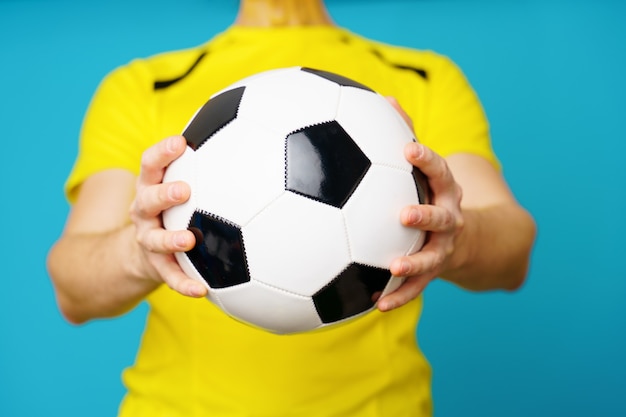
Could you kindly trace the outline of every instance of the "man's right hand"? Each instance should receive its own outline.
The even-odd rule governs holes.
[[[142,156],[140,173],[137,180],[136,193],[130,209],[130,217],[135,226],[137,239],[145,265],[146,276],[165,283],[174,290],[184,295],[195,297],[203,297],[208,293],[205,286],[187,276],[181,269],[174,256],[174,252],[183,252],[192,249],[195,244],[195,237],[190,230],[170,231],[164,229],[162,219],[162,212],[172,206],[186,202],[190,195],[189,185],[181,181],[166,183],[162,183],[166,169],[170,163],[182,155],[186,147],[186,140],[181,136],[173,136],[162,141],[146,150]]]

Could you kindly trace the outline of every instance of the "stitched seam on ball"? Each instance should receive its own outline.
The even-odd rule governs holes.
[[[282,190],[279,194],[265,205],[258,210],[250,216],[250,218],[241,226],[242,228],[247,226],[256,219],[259,215],[265,211],[279,199],[285,194],[286,190]]]
[[[392,169],[398,171],[407,173],[411,174],[412,172],[413,166],[407,163],[409,165],[405,166],[400,166],[393,164],[377,162],[372,161],[371,163],[373,167],[374,166],[382,167]]]
[[[311,296],[309,296],[301,294],[282,288],[276,286],[260,280],[256,278],[251,278],[251,281],[253,281],[259,284],[280,292],[286,294],[292,295],[306,300],[311,298]]]
[[[340,271],[340,273],[334,276],[337,276],[342,273],[348,268],[350,264],[358,264],[371,267],[377,268],[381,268],[380,266],[372,263],[360,261],[355,260],[353,256],[352,240],[347,226],[346,215],[342,209],[341,212],[343,222],[343,226],[346,237],[347,244],[350,263]]]
[[[346,238],[348,253],[350,261],[351,262],[355,262],[354,257],[353,259],[352,241],[350,237],[349,231],[347,226],[346,215],[343,210],[340,210],[342,218],[342,221],[344,233]],[[341,271],[342,273],[347,267],[347,266]]]

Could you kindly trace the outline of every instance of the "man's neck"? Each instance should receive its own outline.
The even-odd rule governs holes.
[[[261,27],[286,26],[334,25],[334,24],[329,16],[322,0],[241,0],[239,12],[235,24],[242,26],[254,26]]]

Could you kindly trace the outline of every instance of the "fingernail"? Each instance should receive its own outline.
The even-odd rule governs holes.
[[[174,137],[172,137],[167,140],[166,147],[168,151],[169,152],[173,152],[176,150],[177,146],[177,139]]]
[[[418,210],[412,209],[411,209],[408,214],[408,220],[410,224],[414,224],[418,223],[421,218],[421,214]]]
[[[393,263],[391,266],[391,270],[396,271],[398,271],[393,275],[397,277],[402,277],[406,276],[409,271],[410,267],[410,265],[406,260],[402,260],[396,259],[398,260],[393,261]]]
[[[190,291],[192,295],[197,297],[204,296],[205,292],[205,289],[201,284],[195,283],[191,286]]]
[[[386,300],[384,300],[380,302],[379,301],[378,306],[379,310],[385,312],[390,310],[393,309],[393,303],[390,302]]]
[[[408,274],[409,270],[410,270],[410,266],[409,262],[405,261],[401,261],[400,265],[400,269],[403,276]]]
[[[423,146],[421,144],[417,143],[416,142],[412,149],[413,151],[413,156],[415,159],[419,159],[423,156],[424,152]]]

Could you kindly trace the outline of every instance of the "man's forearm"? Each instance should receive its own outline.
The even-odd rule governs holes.
[[[158,286],[157,282],[140,276],[136,267],[138,252],[134,247],[134,227],[129,225],[109,232],[93,234],[71,234],[63,236],[51,250],[48,259],[48,269],[55,286],[58,304],[62,313],[68,321],[78,324],[96,318],[117,316],[136,306],[144,297]]]
[[[516,289],[523,283],[528,270],[530,255],[536,232],[536,228],[532,217],[522,208],[514,203],[504,203],[488,207],[463,210],[464,227],[457,239],[457,244],[451,269],[441,274],[442,278],[469,290],[478,291],[496,289],[503,289],[512,290]]]

